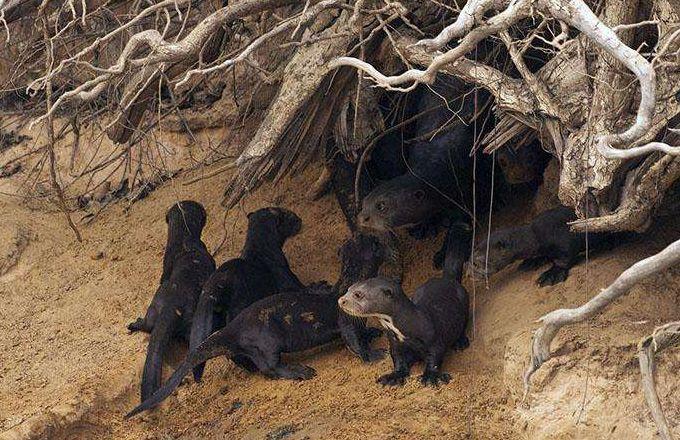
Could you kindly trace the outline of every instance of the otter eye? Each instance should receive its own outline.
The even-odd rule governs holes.
[[[425,195],[425,192],[422,190],[416,190],[414,194],[415,199],[419,201],[423,199]]]
[[[384,296],[388,297],[388,298],[393,296],[393,293],[391,289],[383,289],[382,292],[384,295]]]
[[[379,212],[384,212],[388,209],[387,208],[386,204],[382,201],[381,201],[376,204],[376,207]]]

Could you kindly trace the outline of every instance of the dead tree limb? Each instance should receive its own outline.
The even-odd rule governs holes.
[[[242,17],[296,3],[298,0],[244,0],[237,3],[221,8],[200,22],[188,35],[178,42],[168,42],[158,30],[150,29],[134,34],[128,41],[115,64],[106,69],[96,69],[102,74],[61,95],[46,114],[34,120],[33,125],[45,118],[66,102],[75,99],[86,102],[96,99],[105,89],[113,79],[123,74],[128,66],[146,67],[167,63],[177,63],[198,55],[205,44],[222,25]],[[111,35],[120,33],[121,29],[126,29],[141,15],[157,10],[159,5],[168,3],[167,0],[148,8],[132,20],[73,56],[61,62],[55,70],[55,74],[68,63],[78,62],[80,58],[94,50],[102,40],[111,39]],[[150,53],[142,58],[133,58],[137,51],[147,47]],[[51,74],[35,81],[29,88],[38,88],[46,78],[55,75]],[[171,0],[167,6],[174,6],[187,0],[180,0],[176,2]]]
[[[645,337],[638,343],[638,356],[641,374],[641,383],[645,397],[647,403],[660,435],[663,440],[672,440],[673,438],[663,411],[656,388],[654,376],[655,370],[655,356],[664,350],[673,346],[680,344],[680,321],[675,321],[656,328],[651,335]]]
[[[537,11],[546,17],[559,20],[564,35],[568,25],[581,31],[583,36],[594,43],[612,59],[626,67],[636,78],[639,84],[640,98],[636,116],[628,128],[618,133],[610,133],[611,127],[602,127],[590,118],[587,125],[576,133],[569,135],[557,125],[549,123],[545,125],[555,144],[555,152],[561,160],[562,144],[565,139],[564,154],[570,154],[575,162],[570,169],[563,172],[560,184],[560,197],[563,202],[575,207],[580,217],[586,217],[585,207],[593,192],[605,194],[613,184],[615,171],[621,167],[620,161],[656,151],[674,155],[680,154],[680,148],[653,140],[638,144],[649,132],[656,114],[657,98],[657,78],[653,64],[619,37],[614,30],[597,17],[583,0],[538,0],[530,4],[521,0],[509,2],[468,1],[466,13],[461,13],[456,21],[445,29],[435,38],[414,43],[414,47],[425,47],[432,50],[440,48],[456,39],[461,38],[455,47],[442,54],[436,54],[425,70],[411,69],[397,75],[387,76],[365,61],[349,57],[341,57],[334,61],[333,66],[352,66],[362,71],[379,86],[387,89],[409,91],[419,83],[431,83],[439,71],[452,64],[458,62],[484,38],[505,32],[509,27]],[[563,126],[569,126],[558,108],[550,102],[548,90],[535,81],[533,75],[527,75],[528,71],[522,68],[523,62],[517,53],[513,53],[513,60],[530,84],[534,97],[542,106],[545,113],[554,115]],[[612,211],[608,206],[598,206],[606,201],[598,199],[595,213],[605,215]],[[483,23],[478,17],[491,9],[502,9]],[[592,144],[596,149],[594,159],[582,153]],[[606,222],[609,228],[615,229],[623,226]],[[557,45],[562,48],[566,45],[560,40]],[[631,30],[618,29],[625,34]]]
[[[82,242],[82,237],[79,231],[73,222],[65,200],[64,193],[57,179],[56,162],[54,149],[55,145],[54,124],[52,116],[49,115],[46,122],[48,135],[47,148],[49,159],[50,182],[57,199],[57,203],[60,209],[63,213],[69,226],[74,233],[78,242]],[[52,65],[53,49],[49,43],[48,21],[43,11],[42,26],[44,39],[48,53],[46,60],[46,67],[49,71]],[[52,82],[50,77],[46,83],[46,102],[48,110],[51,104],[52,92]]]
[[[671,244],[659,253],[636,263],[622,273],[612,284],[586,303],[579,307],[571,309],[561,309],[553,311],[541,317],[538,321],[542,323],[541,327],[534,332],[531,345],[530,365],[524,375],[524,397],[528,396],[531,376],[542,364],[550,358],[550,344],[560,329],[566,326],[582,322],[600,313],[614,301],[629,292],[632,287],[645,278],[674,266],[680,261],[680,240]]]

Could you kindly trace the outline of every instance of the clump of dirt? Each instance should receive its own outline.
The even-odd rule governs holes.
[[[225,242],[216,257],[219,263],[238,254],[244,239],[247,212],[266,205],[278,205],[294,210],[303,218],[304,230],[285,245],[293,269],[303,282],[335,281],[339,270],[338,248],[349,233],[335,200],[330,195],[312,203],[305,199],[305,191],[315,180],[320,170],[311,167],[303,175],[275,185],[267,185],[226,214],[219,204],[228,173],[184,187],[191,175],[177,176],[130,208],[114,205],[90,225],[81,226],[85,241],[77,244],[59,214],[30,211],[10,199],[0,200],[0,223],[15,222],[36,235],[25,245],[17,266],[0,280],[0,374],[0,439],[48,438],[53,439],[193,439],[197,438],[284,439],[567,438],[648,438],[655,432],[639,387],[635,353],[637,340],[661,323],[678,317],[679,305],[678,269],[650,279],[600,317],[562,333],[553,344],[557,355],[538,373],[527,405],[520,404],[521,373],[526,366],[529,340],[537,318],[555,308],[576,306],[610,283],[626,267],[676,238],[680,227],[669,223],[575,267],[566,283],[543,289],[534,284],[539,272],[503,271],[485,283],[464,282],[473,297],[474,319],[469,332],[473,344],[466,350],[449,354],[444,367],[454,375],[451,384],[435,389],[423,388],[414,376],[403,388],[381,388],[374,380],[392,366],[389,359],[366,366],[339,344],[294,356],[317,370],[317,377],[305,382],[275,381],[242,371],[225,359],[209,361],[203,383],[195,384],[189,378],[158,410],[124,422],[122,416],[138,402],[140,378],[148,336],[128,333],[125,325],[145,311],[160,278],[165,234],[164,212],[174,201],[191,198],[205,205],[210,218],[204,236],[210,250]],[[433,274],[431,259],[441,238],[417,242],[404,237],[405,288],[408,293]],[[674,430],[680,420],[680,408],[672,402],[680,382],[673,373],[680,364],[680,356],[672,350],[659,358],[659,392]],[[503,215],[494,216],[494,227],[523,220],[532,201],[509,207]],[[166,366],[166,375],[182,360],[185,348],[180,343]],[[12,248],[11,234],[0,237],[1,252]]]

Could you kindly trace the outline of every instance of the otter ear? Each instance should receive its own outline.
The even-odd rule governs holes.
[[[420,189],[417,189],[413,194],[416,200],[420,201],[424,199],[425,195],[425,194],[424,190]]]

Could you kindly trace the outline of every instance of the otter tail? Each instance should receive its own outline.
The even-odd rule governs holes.
[[[204,289],[201,294],[193,317],[189,343],[190,352],[194,350],[204,341],[208,338],[213,331],[213,317],[215,300],[210,290]],[[193,377],[196,382],[200,382],[205,366],[204,361],[193,368]]]
[[[174,309],[165,307],[158,316],[151,331],[147,351],[147,355],[142,375],[141,394],[142,401],[149,397],[160,387],[162,380],[162,367],[164,355],[172,337],[178,327],[181,317]]]
[[[468,260],[471,250],[472,230],[471,226],[466,223],[459,222],[455,222],[449,226],[445,237],[444,246],[443,276],[447,278],[452,279],[460,283],[462,279],[464,263]]]
[[[221,355],[228,355],[234,351],[231,349],[232,344],[227,341],[223,332],[216,332],[207,339],[195,349],[190,351],[186,358],[175,371],[166,383],[147,398],[143,400],[141,404],[128,413],[125,417],[127,419],[143,411],[151,409],[155,407],[168,397],[181,382],[184,377],[196,366],[204,363],[208,360]]]

